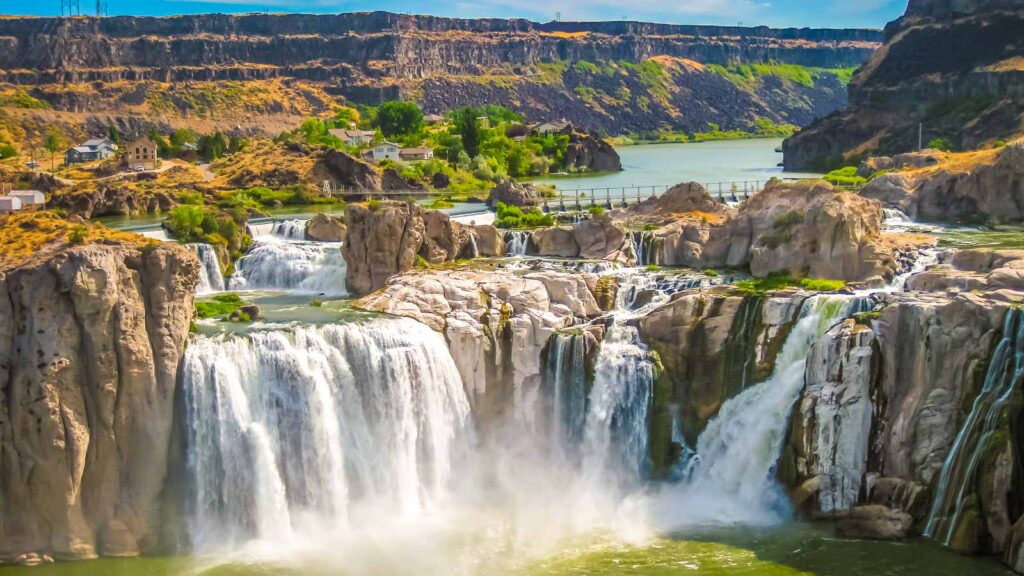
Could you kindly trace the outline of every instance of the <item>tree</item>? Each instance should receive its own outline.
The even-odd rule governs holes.
[[[44,140],[44,148],[50,153],[51,161],[51,172],[55,169],[54,156],[60,149],[62,145],[62,135],[58,130],[51,128],[46,133]]]
[[[207,162],[211,162],[220,158],[228,147],[228,143],[222,132],[218,131],[211,135],[205,135],[199,138],[197,145],[198,153],[201,159]]]
[[[927,148],[948,152],[953,150],[954,146],[953,144],[948,138],[937,138],[932,140],[928,143]]]
[[[480,146],[482,138],[481,129],[478,122],[479,111],[473,108],[466,107],[458,109],[454,113],[455,132],[461,136],[462,140],[462,146],[466,153],[471,157],[476,157],[479,153]]]
[[[387,138],[418,133],[423,129],[423,113],[415,103],[409,102],[390,101],[383,104],[377,112],[376,124]]]
[[[110,123],[107,128],[108,138],[112,143],[116,144],[120,144],[121,140],[121,136],[119,131],[117,127]]]

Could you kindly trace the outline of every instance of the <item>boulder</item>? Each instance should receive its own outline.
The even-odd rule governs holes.
[[[495,226],[489,225],[474,225],[473,230],[479,257],[501,257],[506,255],[506,244],[502,233]]]
[[[606,213],[575,224],[573,228],[573,235],[575,243],[578,247],[578,254],[581,258],[594,259],[615,259],[623,247],[626,236],[626,231],[622,226],[614,222],[610,215]]]
[[[531,184],[520,184],[509,180],[498,183],[491,191],[487,201],[487,205],[493,208],[500,202],[510,206],[529,207],[538,206],[541,202],[542,197],[539,191]]]
[[[323,153],[321,162],[326,176],[342,186],[358,190],[381,190],[382,186],[381,177],[372,166],[344,152],[332,149],[326,149]]]
[[[837,532],[843,537],[876,540],[892,540],[905,538],[913,523],[913,518],[907,513],[877,505],[857,506],[846,516],[837,522]]]
[[[580,247],[577,243],[573,227],[559,226],[535,230],[532,237],[537,255],[551,257],[574,258],[580,256]]]
[[[319,242],[340,242],[344,241],[346,235],[347,229],[343,219],[330,216],[326,214],[320,213],[311,218],[307,224],[306,229],[306,239]]]
[[[579,172],[606,172],[622,170],[621,158],[612,146],[597,134],[591,133],[581,133],[575,132],[570,135],[570,142],[565,154],[565,165]]]
[[[431,185],[434,189],[441,190],[447,189],[450,185],[450,177],[443,172],[438,172],[433,175],[431,181]]]
[[[393,168],[384,169],[381,180],[382,189],[386,191],[403,191],[422,190],[426,188],[424,184],[417,180],[404,178]]]

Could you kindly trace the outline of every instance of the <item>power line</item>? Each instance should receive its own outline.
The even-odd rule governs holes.
[[[60,0],[61,8],[61,16],[72,16],[81,14],[79,0]]]

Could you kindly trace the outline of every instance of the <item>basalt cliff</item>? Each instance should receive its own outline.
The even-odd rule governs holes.
[[[1017,0],[982,1],[913,0],[904,16],[886,27],[884,46],[855,74],[849,86],[849,106],[799,132],[785,143],[785,168],[792,170],[829,168],[854,163],[868,155],[888,155],[911,151],[936,139],[943,139],[957,149],[970,150],[1024,133],[1024,21],[1024,2]]]
[[[4,18],[0,23],[0,83],[27,92],[31,99],[11,98],[8,106],[22,123],[41,114],[18,104],[35,100],[42,107],[80,116],[65,118],[101,127],[114,120],[132,134],[140,122],[278,131],[292,119],[323,111],[339,100],[370,103],[402,97],[419,101],[427,112],[440,112],[459,105],[504,104],[537,121],[565,117],[581,127],[611,133],[639,133],[665,129],[704,131],[713,123],[724,129],[750,129],[758,120],[802,126],[843,106],[848,70],[862,64],[880,44],[880,32],[867,30],[825,30],[659,25],[634,22],[538,24],[524,20],[464,20],[377,12],[328,15],[197,15],[166,18]]]

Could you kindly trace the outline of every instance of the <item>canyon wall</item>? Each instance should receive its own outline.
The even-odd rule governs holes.
[[[849,86],[849,107],[802,130],[784,144],[786,169],[829,168],[854,162],[868,154],[893,154],[916,149],[920,138],[924,144],[943,137],[959,149],[974,149],[994,140],[1007,139],[1024,132],[1024,40],[1019,33],[1024,26],[1024,2],[1017,0],[969,1],[946,0],[911,2],[906,15],[887,26],[885,43],[855,75]]]
[[[163,528],[160,499],[168,470],[177,372],[193,315],[193,291],[198,279],[199,263],[188,249],[176,246],[93,245],[70,248],[43,260],[0,273],[0,451],[0,556],[9,557],[28,552],[50,554],[62,560],[158,552]]]

